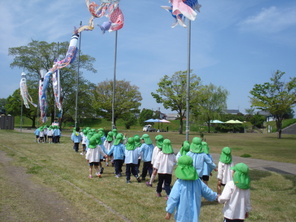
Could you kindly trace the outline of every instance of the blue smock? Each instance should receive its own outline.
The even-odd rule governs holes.
[[[122,160],[124,159],[125,145],[121,143],[117,144],[119,145],[112,145],[112,146],[107,155],[110,156],[112,153],[113,155],[114,160]]]
[[[148,162],[152,160],[152,155],[154,147],[154,145],[153,144],[149,144],[149,145],[145,143],[143,143],[140,148],[140,152],[142,155],[142,159],[144,162]]]
[[[176,210],[174,219],[178,222],[190,222],[192,221],[197,222],[200,214],[201,202],[202,197],[210,201],[214,201],[217,197],[217,193],[212,191],[212,190],[199,179],[195,180],[184,180],[178,179],[175,183],[170,193],[169,198],[167,202],[166,212],[172,214]]]
[[[202,153],[194,153],[190,151],[186,154],[191,157],[192,157],[193,161],[193,165],[195,168],[197,172],[199,177],[202,177],[203,175],[204,162],[206,162],[211,170],[215,169],[216,167],[215,163],[206,155],[208,154]]]

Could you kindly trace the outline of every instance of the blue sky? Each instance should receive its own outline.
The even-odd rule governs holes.
[[[191,41],[191,70],[200,77],[204,85],[211,83],[217,86],[221,86],[228,90],[230,94],[227,101],[228,109],[238,109],[245,114],[245,109],[250,108],[249,93],[255,84],[261,84],[269,81],[272,75],[277,69],[287,73],[283,78],[287,81],[296,75],[296,0],[259,0],[222,0],[218,1],[208,0],[198,0],[202,6],[196,20],[192,22]],[[157,84],[163,75],[172,75],[175,71],[187,70],[187,29],[180,26],[170,28],[174,18],[159,6],[169,5],[168,0],[121,0],[120,5],[125,17],[124,27],[118,33],[117,79],[129,81],[134,85],[138,86],[143,98],[141,108],[158,109],[166,113],[171,113],[170,109],[166,110],[152,98],[151,92],[157,90]],[[90,15],[83,0],[74,0],[69,4],[69,0],[54,0],[50,1],[36,0],[16,0],[12,1],[0,1],[0,18],[2,22],[0,29],[0,77],[0,98],[6,98],[14,92],[19,86],[21,70],[9,68],[13,58],[8,55],[8,48],[26,45],[33,40],[52,42],[61,42],[70,40],[74,26],[79,26],[80,22],[87,25]],[[95,74],[84,71],[83,77],[94,83],[113,79],[115,33],[102,33],[97,25],[93,31],[82,32],[81,45],[82,52],[96,58],[94,67],[99,71]],[[95,25],[102,23],[105,19],[95,19]]]

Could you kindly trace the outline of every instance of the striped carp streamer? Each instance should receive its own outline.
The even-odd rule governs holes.
[[[22,97],[25,107],[28,109],[30,108],[29,105],[29,103],[35,107],[37,107],[37,105],[33,103],[33,101],[30,95],[29,94],[27,87],[26,78],[26,73],[22,72],[21,74],[20,89],[20,93]]]
[[[88,29],[89,27],[94,28],[94,24],[93,22],[94,18],[99,18],[106,17],[108,21],[105,21],[101,24],[98,25],[104,34],[107,30],[108,31],[110,32],[119,30],[123,27],[124,21],[124,16],[120,8],[119,7],[119,0],[100,0],[100,5],[95,2],[90,2],[90,0],[85,0],[86,5],[91,15],[92,15],[87,26],[82,26],[81,29]]]

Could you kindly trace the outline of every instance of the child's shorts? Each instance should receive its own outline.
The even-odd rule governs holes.
[[[209,181],[209,176],[205,175],[203,175],[202,178],[203,181]]]
[[[222,222],[244,222],[244,220],[236,219],[230,219],[224,218],[224,221]]]
[[[99,162],[92,162],[88,164],[90,165],[88,166],[99,166]]]

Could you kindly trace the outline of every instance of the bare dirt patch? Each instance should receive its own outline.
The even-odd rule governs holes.
[[[38,221],[84,221],[83,216],[79,212],[58,193],[53,191],[52,189],[36,182],[32,179],[32,175],[26,174],[26,170],[22,167],[14,166],[11,158],[7,156],[5,152],[0,151],[0,173],[1,190],[0,215],[1,221],[11,222],[12,221],[31,221],[29,222]]]

